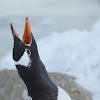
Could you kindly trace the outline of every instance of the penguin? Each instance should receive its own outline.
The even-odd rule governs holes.
[[[61,88],[54,83],[50,78],[46,70],[45,66],[41,60],[38,52],[38,48],[35,40],[31,31],[29,23],[28,18],[26,18],[25,27],[23,36],[22,41],[19,37],[19,36],[15,30],[11,22],[11,29],[13,37],[14,43],[13,48],[13,52],[12,54],[15,65],[19,75],[25,84],[26,85],[29,98],[24,100],[71,100],[70,96]]]

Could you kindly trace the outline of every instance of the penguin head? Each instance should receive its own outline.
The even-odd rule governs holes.
[[[15,30],[12,24],[11,23],[11,28],[14,41],[13,52],[13,59],[15,63],[15,65],[20,65],[25,67],[29,67],[29,63],[35,60],[35,62],[38,57],[38,52],[36,42],[34,38],[30,29],[30,27],[29,22],[27,17],[26,19],[25,28],[22,40],[19,38],[19,36]]]

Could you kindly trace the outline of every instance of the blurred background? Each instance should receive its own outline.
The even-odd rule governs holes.
[[[42,58],[46,66],[48,71],[55,72],[65,73],[75,77],[77,82],[82,86],[92,92],[94,96],[94,100],[99,100],[100,96],[100,91],[99,87],[100,81],[100,55],[99,57],[100,49],[100,0],[28,0],[30,1],[24,0],[0,0],[0,64],[1,70],[6,69],[15,69],[14,66],[11,55],[11,51],[13,47],[13,40],[10,27],[10,25],[11,21],[15,29],[20,36],[21,39],[24,31],[25,22],[25,18],[28,17],[29,19],[31,30],[33,34],[37,41],[38,46],[41,58]]]
[[[0,1],[0,35],[1,33],[0,40],[3,42],[0,42],[1,49],[0,50],[0,58],[5,55],[7,51],[11,50],[12,42],[13,42],[12,39],[10,27],[10,23],[12,22],[18,34],[22,35],[24,31],[25,18],[28,17],[30,22],[32,32],[33,32],[36,39],[40,39],[40,38],[53,32],[62,32],[66,30],[73,29],[84,30],[91,30],[91,29],[97,20],[99,19],[100,15],[99,10],[100,12],[100,4],[99,0],[59,0],[58,1],[54,0],[30,0],[28,1],[24,0],[18,1],[20,0],[14,0],[16,1],[11,0],[7,1],[8,0],[2,0],[4,1]]]

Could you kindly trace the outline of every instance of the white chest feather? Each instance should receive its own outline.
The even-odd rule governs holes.
[[[58,86],[58,96],[57,100],[71,100],[70,96],[66,93],[68,92],[66,92],[61,88]]]
[[[71,100],[70,96],[61,88],[58,86],[58,95],[57,100]],[[29,95],[28,97],[28,93],[26,89],[25,91],[24,89],[23,94],[22,96],[24,100],[32,100],[32,99]]]
[[[23,100],[32,100],[32,99],[29,95],[28,97],[28,93],[27,90],[24,90],[22,96]]]
[[[14,61],[15,65],[22,65],[27,67],[29,65],[30,61],[30,59],[26,51],[25,51],[21,58],[20,57],[19,61],[15,62],[17,61]]]

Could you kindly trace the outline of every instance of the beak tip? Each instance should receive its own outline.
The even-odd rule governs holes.
[[[28,20],[28,17],[26,17],[26,20]]]
[[[10,24],[11,30],[13,30],[13,26],[11,22]]]
[[[13,30],[13,26],[11,22],[10,24],[11,30]]]

